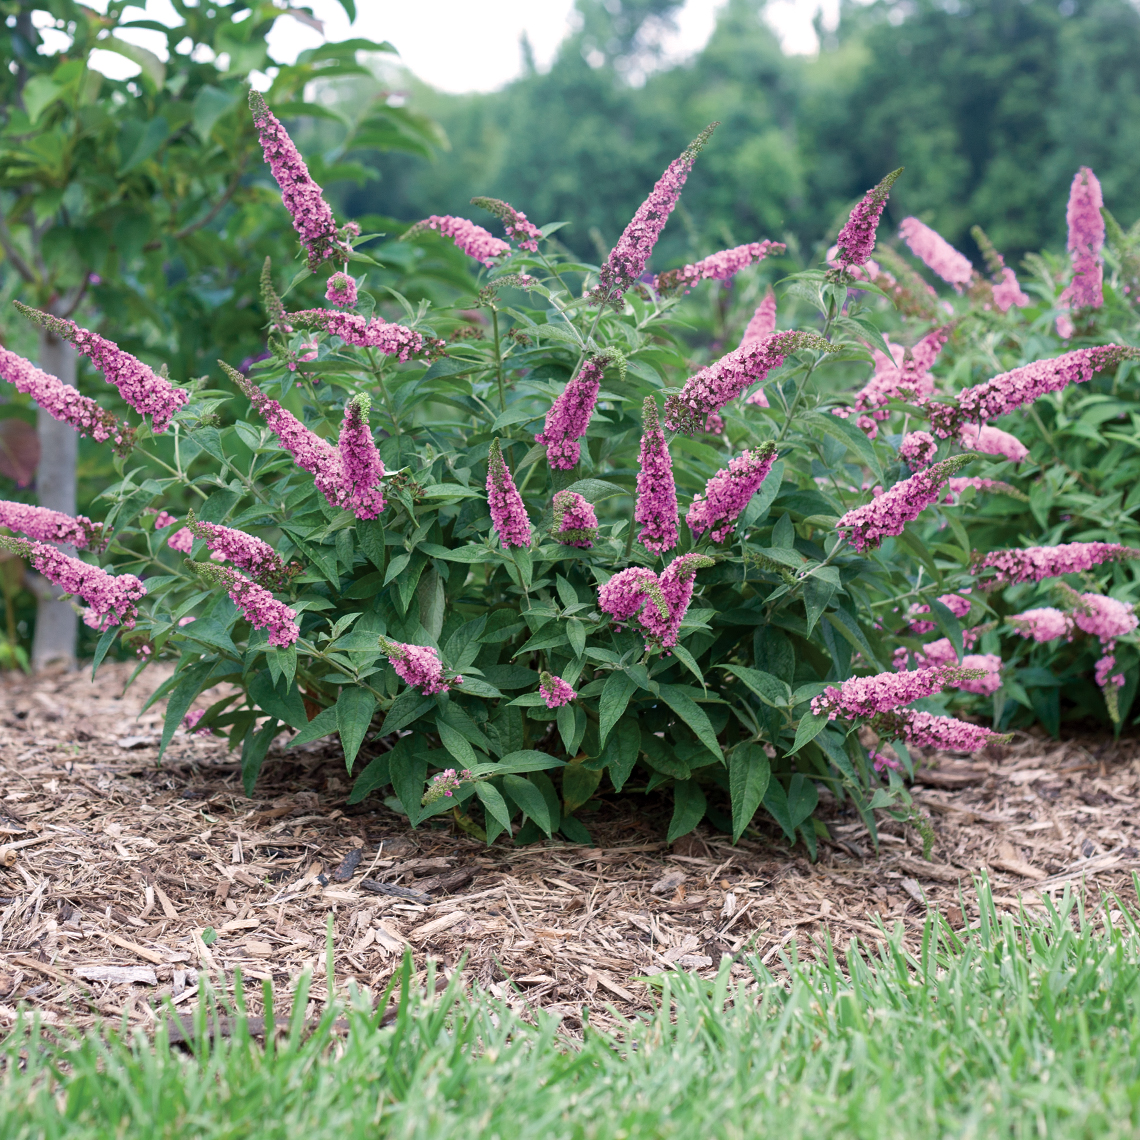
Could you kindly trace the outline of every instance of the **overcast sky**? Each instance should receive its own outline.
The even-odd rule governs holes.
[[[572,0],[357,0],[358,19],[351,26],[337,0],[304,0],[324,26],[324,36],[333,41],[355,36],[392,42],[406,66],[421,79],[442,90],[454,92],[483,91],[497,89],[521,73],[520,38],[526,32],[540,68],[548,65],[571,26]],[[770,0],[767,16],[788,52],[811,53],[819,47],[810,22],[821,0]],[[716,12],[725,0],[687,0],[678,19],[678,31],[666,42],[666,61],[678,61],[702,49],[713,29]],[[280,63],[292,62],[300,50],[320,44],[323,34],[294,18],[279,18],[269,37],[271,56]],[[148,0],[125,13],[127,19],[145,17],[169,24],[178,22],[169,0]],[[107,74],[122,78],[137,72],[137,67],[115,53],[99,52],[92,62]],[[164,40],[158,33],[126,32],[131,39],[165,57]],[[839,0],[822,0],[828,16],[834,17]],[[106,0],[86,0],[94,7],[106,10]]]

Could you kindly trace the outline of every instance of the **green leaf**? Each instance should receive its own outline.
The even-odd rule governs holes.
[[[825,413],[812,412],[807,416],[808,422],[844,444],[870,469],[878,483],[885,482],[882,469],[871,442],[866,435],[852,420]]]
[[[421,805],[421,800],[424,793],[426,777],[426,762],[413,754],[409,736],[402,739],[388,754],[392,784],[413,828],[427,815]]]
[[[99,40],[97,48],[118,53],[139,66],[143,74],[156,89],[161,89],[165,82],[165,65],[159,57],[147,49],[109,35]]]
[[[115,625],[108,628],[101,636],[96,648],[93,660],[92,675],[94,681],[96,671],[108,652],[115,638],[121,631],[119,626]]]
[[[667,835],[667,843],[672,843],[678,838],[690,832],[699,824],[705,813],[707,805],[704,793],[696,782],[690,779],[674,783],[674,809]]]
[[[866,659],[881,671],[885,671],[862,629],[854,618],[841,608],[836,610],[827,611],[824,617],[848,642],[865,655]]]
[[[818,576],[809,576],[804,580],[803,589],[806,619],[806,636],[810,637],[812,630],[834,597],[837,589],[837,582]],[[838,573],[833,566],[824,568],[834,571],[838,579]]]
[[[510,832],[511,820],[511,811],[501,793],[490,782],[482,781],[475,784],[475,794],[484,806],[485,811],[502,825],[503,830]]]
[[[214,665],[212,660],[198,662],[188,667],[181,675],[168,700],[158,758],[160,759],[178,727],[179,727],[191,704],[201,690]]]
[[[549,754],[533,750],[520,750],[509,753],[496,763],[478,765],[472,768],[473,775],[496,775],[525,773],[552,769],[565,766],[565,762]]]
[[[755,814],[769,785],[771,772],[769,759],[760,745],[748,742],[735,748],[729,757],[729,776],[733,826],[733,844],[737,842]]]
[[[674,712],[691,728],[698,738],[715,757],[723,762],[723,755],[715,733],[707,715],[693,699],[685,688],[673,685],[660,685],[661,696]]]
[[[459,763],[462,768],[474,768],[478,763],[475,751],[469,741],[445,720],[442,715],[437,714],[435,721],[441,742],[450,755]]]
[[[360,802],[370,793],[385,786],[391,782],[389,759],[389,753],[381,753],[372,759],[362,771],[355,781],[347,802],[350,806]]]
[[[289,747],[307,743],[331,734],[338,730],[338,722],[336,706],[335,705],[323,710],[312,720],[290,741]]]
[[[619,721],[613,730],[600,759],[609,770],[611,782],[619,794],[631,774],[640,753],[640,729],[635,719],[630,716]]]
[[[415,689],[407,688],[397,696],[387,711],[382,726],[385,735],[399,731],[415,721],[435,705],[434,697],[425,697]]]
[[[740,666],[720,665],[716,667],[728,670],[739,679],[766,704],[776,708],[786,708],[790,702],[791,690],[787,683],[767,672]]]
[[[567,814],[572,813],[587,802],[594,794],[602,778],[603,773],[601,769],[595,770],[586,768],[582,763],[571,763],[562,771],[562,788],[564,809]]]
[[[618,723],[625,711],[632,695],[637,688],[636,683],[624,672],[616,670],[607,676],[599,701],[599,744],[604,746],[611,730]]]
[[[29,79],[23,87],[22,96],[30,124],[34,126],[45,109],[61,97],[65,89],[58,85],[48,76],[41,75]]]
[[[509,774],[503,777],[504,788],[507,794],[521,809],[531,819],[550,837],[553,830],[550,814],[545,798],[538,787],[520,775]]]
[[[614,496],[631,494],[630,490],[608,481],[589,478],[577,481],[565,489],[579,494],[589,502],[593,504]]]
[[[792,823],[788,807],[787,793],[778,779],[770,782],[763,798],[763,805],[779,825],[790,843],[795,843],[795,827]]]
[[[347,768],[350,773],[356,757],[370,725],[377,703],[373,693],[359,684],[342,687],[336,704],[337,724]]]
[[[961,662],[964,656],[963,635],[960,623],[951,610],[942,602],[935,600],[930,600],[930,614],[940,630],[949,640],[955,651],[958,661]]]
[[[482,679],[477,677],[465,675],[462,684],[454,686],[458,691],[485,698],[492,699],[502,698],[503,694],[496,688]]]
[[[705,685],[705,680],[703,674],[694,658],[688,649],[678,644],[673,646],[671,650],[673,656],[685,666],[696,678],[703,685]]]
[[[788,814],[793,829],[799,827],[811,814],[818,804],[818,791],[814,782],[800,773],[796,773],[791,780],[787,795]]]
[[[305,729],[310,723],[300,694],[295,684],[289,684],[287,692],[284,696],[274,685],[272,677],[268,670],[258,671],[248,688],[249,699],[261,710],[273,716],[294,728]]]
[[[789,754],[795,754],[806,744],[817,736],[829,723],[828,713],[814,713],[809,711],[801,717],[797,729],[794,743]]]
[[[271,743],[278,730],[278,720],[271,716],[255,734],[252,723],[243,742],[241,764],[241,771],[243,786],[247,796],[252,795],[256,780]]]

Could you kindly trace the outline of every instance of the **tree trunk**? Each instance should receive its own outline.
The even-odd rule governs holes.
[[[76,513],[78,435],[71,426],[57,421],[40,408],[37,414],[37,429],[41,452],[36,479],[36,488],[39,505],[71,515]],[[37,614],[32,653],[32,668],[38,671],[50,666],[74,668],[76,663],[78,618],[70,603],[59,599],[60,589],[40,578],[39,582]],[[39,337],[39,367],[69,385],[76,386],[76,353],[71,344],[44,330]],[[75,555],[75,547],[60,546],[64,553]]]

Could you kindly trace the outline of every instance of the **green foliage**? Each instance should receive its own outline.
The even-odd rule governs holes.
[[[648,979],[660,993],[657,1008],[610,1031],[586,1022],[582,1040],[560,1031],[558,1019],[540,1011],[524,1013],[477,990],[467,996],[458,973],[441,995],[433,994],[434,968],[429,962],[424,996],[408,961],[375,1011],[369,995],[328,1003],[316,1024],[306,1027],[307,974],[288,1001],[265,982],[265,1009],[285,1031],[262,1046],[239,1004],[231,1035],[209,1033],[221,1002],[206,982],[186,1053],[171,1047],[161,1021],[155,1039],[108,1027],[71,1035],[22,1021],[0,1047],[0,1114],[6,1135],[107,1139],[124,1133],[192,1140],[363,1137],[548,1137],[812,1138],[824,1135],[856,1140],[923,1140],[947,1136],[1084,1138],[1133,1136],[1140,1125],[1135,1093],[1140,1074],[1137,978],[1140,947],[1135,915],[1123,904],[1088,915],[1068,896],[1039,916],[998,914],[986,887],[980,890],[980,929],[954,933],[936,913],[927,917],[920,953],[906,948],[900,927],[875,951],[825,947],[814,962],[798,960],[794,941],[773,973],[750,956],[747,986],[732,977],[727,961],[710,980],[674,970]]]

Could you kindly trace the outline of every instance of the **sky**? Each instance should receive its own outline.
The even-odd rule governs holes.
[[[440,90],[458,93],[499,89],[522,72],[520,37],[525,31],[540,69],[550,64],[562,39],[572,29],[573,0],[378,0],[356,0],[357,20],[351,25],[337,0],[305,0],[305,5],[323,25],[323,32],[287,15],[277,21],[269,37],[270,55],[279,63],[291,63],[300,51],[318,45],[324,37],[335,42],[352,36],[393,43],[411,73]],[[827,22],[834,22],[839,0],[770,0],[765,13],[787,52],[807,55],[819,49],[811,20],[822,2]],[[675,63],[698,52],[708,40],[723,0],[688,0],[679,14],[677,31],[665,40],[663,63]],[[125,13],[127,19],[143,17],[169,24],[178,22],[169,0],[146,0]],[[114,78],[126,78],[139,68],[114,52],[96,52],[91,63]],[[122,36],[165,57],[165,40],[159,33],[132,30]],[[88,0],[92,7],[106,9],[106,0]]]

